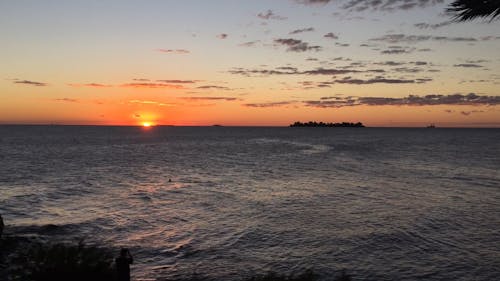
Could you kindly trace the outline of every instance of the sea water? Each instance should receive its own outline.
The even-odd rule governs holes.
[[[344,269],[357,280],[497,280],[500,276],[500,129],[317,128],[185,127],[4,126],[0,126],[0,209],[10,233],[20,235],[34,232],[50,241],[77,241],[83,237],[89,243],[113,247],[129,247],[136,260],[131,273],[135,279],[186,279],[194,276],[206,280],[240,280],[270,271],[286,274],[299,273],[311,268],[325,281]]]

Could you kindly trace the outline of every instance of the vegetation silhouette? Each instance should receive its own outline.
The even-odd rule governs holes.
[[[108,281],[115,280],[115,273],[113,263],[113,259],[110,249],[101,247],[89,246],[85,245],[83,240],[76,244],[54,243],[42,242],[41,238],[36,236],[20,237],[8,235],[4,235],[0,240],[0,280],[15,281],[65,281],[69,280],[76,281]]]
[[[353,127],[358,128],[365,127],[361,122],[353,123],[348,122],[336,123],[328,123],[312,121],[307,122],[303,123],[298,121],[290,125],[290,127]]]
[[[0,239],[0,280],[17,281],[107,281],[120,280],[113,264],[113,257],[110,249],[101,247],[87,246],[82,242],[72,245],[60,243],[54,244],[37,242],[29,238],[11,236]],[[283,275],[272,272],[261,275],[257,275],[244,279],[238,279],[245,281],[317,281],[319,276],[311,270],[306,270],[299,274]],[[170,279],[164,275],[161,280],[185,281],[212,280],[201,276],[187,276],[183,278]],[[351,277],[343,270],[340,275],[326,280],[339,281],[352,281]]]
[[[471,20],[478,18],[484,18],[491,17],[490,22],[500,15],[500,0],[457,0],[449,4],[447,12],[453,15],[454,20],[461,22]]]

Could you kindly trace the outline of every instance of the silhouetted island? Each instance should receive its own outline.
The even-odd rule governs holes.
[[[353,127],[358,128],[365,127],[361,122],[353,123],[348,122],[336,123],[328,123],[311,121],[303,123],[298,121],[290,125],[290,127]]]

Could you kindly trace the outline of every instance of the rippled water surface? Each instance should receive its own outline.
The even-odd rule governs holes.
[[[12,233],[23,233],[42,229],[49,224],[60,226],[41,233],[52,239],[76,239],[82,237],[94,243],[130,248],[137,261],[132,270],[136,279],[183,278],[195,275],[208,279],[235,280],[270,270],[285,273],[297,272],[310,267],[325,280],[345,267],[357,280],[496,280],[500,275],[500,129],[274,128],[196,127],[156,127],[148,129],[133,127],[0,126],[0,210]]]

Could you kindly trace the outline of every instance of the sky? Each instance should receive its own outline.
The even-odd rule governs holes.
[[[477,20],[463,23],[453,22],[445,11],[450,0],[203,0],[105,0],[0,0],[0,124],[140,125],[146,122],[156,125],[176,125],[199,126],[217,124],[231,126],[286,126],[296,121],[361,122],[367,126],[420,127],[433,123],[441,127],[500,127],[500,20]]]

